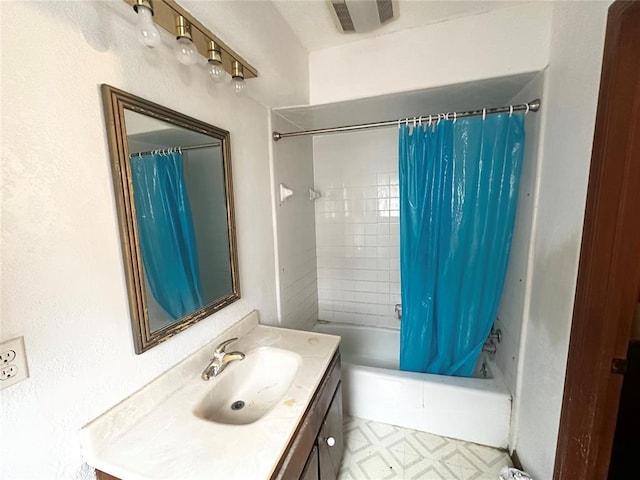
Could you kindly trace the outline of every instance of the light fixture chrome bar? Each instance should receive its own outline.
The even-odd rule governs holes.
[[[272,137],[275,142],[283,138],[310,135],[323,134],[347,131],[352,131],[398,125],[402,122],[408,121],[411,122],[416,121],[420,118],[424,121],[429,119],[436,120],[444,118],[451,120],[461,118],[501,113],[508,113],[520,111],[535,112],[539,110],[541,103],[540,99],[536,99],[524,104],[489,108],[459,112],[451,112],[427,115],[397,120],[399,119],[371,123],[350,125],[318,129],[289,132],[273,132]]]
[[[184,151],[215,147],[220,146],[220,142],[216,142],[214,143],[197,145],[180,147],[175,147],[161,148],[148,151],[138,152],[130,154],[129,157],[141,156],[146,155],[150,155],[156,152],[161,152],[171,150],[177,150]]]

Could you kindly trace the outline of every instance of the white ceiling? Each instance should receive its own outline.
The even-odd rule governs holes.
[[[437,0],[398,0],[399,12],[397,17],[379,29],[366,33],[341,33],[334,23],[327,0],[273,0],[275,6],[301,42],[309,51],[318,50],[371,37],[445,21],[460,17],[474,15],[529,2],[516,0],[504,1],[483,0],[467,1],[451,0],[447,1]]]

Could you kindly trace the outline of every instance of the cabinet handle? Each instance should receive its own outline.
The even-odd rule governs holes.
[[[326,442],[329,447],[333,447],[334,446],[336,442],[334,437],[331,436],[326,439]]]

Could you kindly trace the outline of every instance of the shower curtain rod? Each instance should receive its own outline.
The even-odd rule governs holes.
[[[138,152],[130,154],[129,157],[147,155],[151,155],[155,152],[161,153],[166,151],[167,152],[174,150],[184,151],[191,150],[206,148],[214,147],[220,145],[220,141],[215,143],[205,144],[189,146],[181,147],[172,147],[157,149],[149,151],[142,152]]]
[[[362,124],[351,125],[336,127],[288,132],[283,133],[274,131],[272,135],[273,140],[277,141],[283,138],[307,135],[321,134],[346,131],[351,131],[397,125],[403,122],[416,122],[420,119],[423,121],[436,121],[440,119],[446,119],[453,120],[460,118],[500,113],[510,113],[518,111],[525,111],[527,114],[529,111],[538,112],[541,103],[540,99],[536,99],[524,104],[488,108],[468,111],[440,113],[409,118]]]

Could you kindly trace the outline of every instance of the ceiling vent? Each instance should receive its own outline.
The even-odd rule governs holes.
[[[328,0],[334,19],[339,30],[344,33],[362,33],[371,31],[376,29],[398,16],[398,6],[396,0]]]

